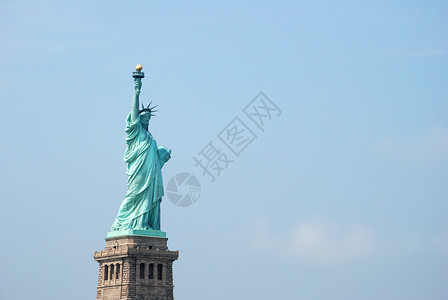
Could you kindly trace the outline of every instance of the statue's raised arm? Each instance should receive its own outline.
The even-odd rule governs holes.
[[[142,70],[142,66],[141,65],[137,65],[136,70],[138,71],[133,74],[135,88],[134,95],[132,103],[131,112],[131,121],[135,122],[136,121],[139,114],[139,98],[141,90],[142,84],[142,83],[141,79],[144,78],[144,73],[140,71]]]
[[[142,78],[135,78],[134,81],[135,85],[135,89],[134,96],[132,101],[131,114],[131,120],[135,122],[137,119],[139,112],[139,98],[142,84],[141,79]]]

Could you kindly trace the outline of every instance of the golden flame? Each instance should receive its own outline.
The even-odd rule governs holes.
[[[136,69],[137,71],[141,71],[143,68],[141,64],[137,64],[136,67]]]

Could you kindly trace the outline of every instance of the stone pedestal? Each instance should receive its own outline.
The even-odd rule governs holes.
[[[94,258],[99,264],[99,273],[97,291],[97,300],[173,300],[173,275],[172,264],[178,257],[179,251],[169,251],[167,245],[167,238],[162,237],[132,236],[106,238],[106,245],[104,250],[99,252],[95,251]]]

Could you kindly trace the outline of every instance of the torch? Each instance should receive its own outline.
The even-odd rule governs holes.
[[[144,72],[141,71],[143,68],[141,64],[137,64],[136,67],[136,71],[132,73],[132,77],[135,78],[140,78],[140,79],[145,77]]]

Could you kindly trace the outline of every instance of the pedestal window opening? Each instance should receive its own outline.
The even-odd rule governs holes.
[[[149,264],[149,266],[148,279],[154,279],[154,264],[150,263],[152,264]]]
[[[163,265],[162,264],[158,264],[157,269],[157,278],[158,280],[162,280]]]
[[[146,264],[142,263],[140,265],[140,279],[144,279],[145,277],[145,265]]]
[[[104,268],[104,280],[108,280],[108,274],[109,276],[108,272],[109,274],[109,269],[108,265],[105,265]]]

